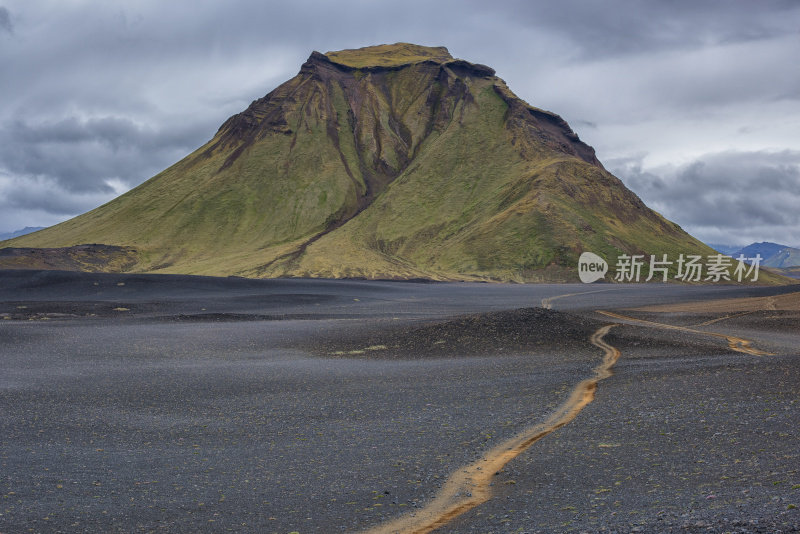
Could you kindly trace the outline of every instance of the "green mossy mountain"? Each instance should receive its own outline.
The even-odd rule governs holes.
[[[126,268],[134,271],[258,277],[296,276],[528,281],[575,280],[577,260],[582,251],[593,251],[611,260],[619,254],[711,254],[715,252],[651,210],[603,166],[560,116],[531,106],[515,96],[490,67],[452,58],[447,50],[402,43],[322,54],[314,51],[297,75],[225,122],[207,144],[160,174],[103,206],[58,225],[2,244],[15,247],[65,247],[92,242],[136,251],[136,262]]]

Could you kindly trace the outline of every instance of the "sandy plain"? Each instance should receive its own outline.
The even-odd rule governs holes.
[[[358,532],[362,531],[441,532],[795,532],[800,524],[800,317],[797,287],[768,288],[724,286],[439,284],[367,281],[283,280],[3,271],[0,284],[0,532]],[[430,506],[444,498],[477,501],[452,513],[452,506]],[[746,340],[753,351],[739,351],[729,338]]]

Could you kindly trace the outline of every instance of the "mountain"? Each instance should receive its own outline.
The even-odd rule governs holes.
[[[768,242],[752,243],[730,255],[735,258],[742,254],[747,258],[752,258],[759,254],[762,258],[761,265],[766,267],[781,268],[800,266],[800,249],[794,248],[784,245]]]
[[[0,233],[0,241],[6,240],[21,236],[41,230],[46,227],[25,227],[25,228],[11,232],[5,233]]]
[[[765,259],[773,256],[778,253],[783,249],[788,247],[784,245],[768,242],[762,242],[758,243],[753,243],[737,250],[731,255],[737,258],[740,254],[746,257],[753,257],[759,254]]]
[[[529,105],[514,94],[490,67],[453,58],[445,48],[398,43],[322,54],[313,51],[297,75],[222,124],[215,136],[198,150],[136,188],[94,210],[48,229],[4,243],[5,247],[63,248],[87,243],[103,245],[106,263],[92,263],[93,267],[151,272],[266,277],[290,276],[532,281],[577,279],[576,263],[582,251],[593,251],[613,263],[618,254],[715,254],[711,249],[653,211],[602,166],[591,147],[584,144],[559,115]],[[28,251],[16,251],[17,267]]]

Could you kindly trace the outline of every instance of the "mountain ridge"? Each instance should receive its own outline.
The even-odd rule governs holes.
[[[761,265],[766,267],[781,268],[787,268],[800,266],[800,249],[780,244],[769,242],[761,242],[748,245],[735,252],[732,256],[737,258],[740,254],[748,258],[755,257],[757,254],[762,256]]]

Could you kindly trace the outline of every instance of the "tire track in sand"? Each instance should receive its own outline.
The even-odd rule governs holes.
[[[598,382],[612,375],[612,368],[620,356],[620,351],[602,340],[614,325],[606,325],[594,332],[590,339],[592,344],[603,350],[604,356],[601,364],[594,368],[594,376],[580,382],[572,391],[568,399],[542,423],[532,426],[488,451],[481,459],[460,469],[449,477],[440,491],[426,506],[412,514],[403,516],[368,530],[367,534],[422,534],[432,532],[457,517],[490,499],[490,484],[494,476],[511,460],[542,438],[571,422],[594,398]]]

